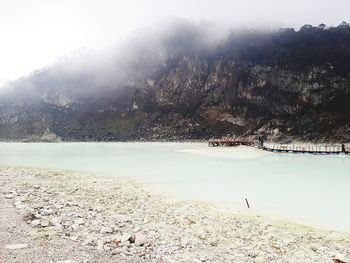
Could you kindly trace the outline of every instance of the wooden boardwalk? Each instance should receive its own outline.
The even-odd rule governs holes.
[[[236,146],[243,145],[256,147],[266,151],[282,153],[298,153],[321,154],[350,154],[350,145],[340,144],[282,144],[264,143],[254,140],[243,138],[231,138],[225,137],[227,138],[215,139],[210,139],[208,143],[209,147],[224,146]]]
[[[210,139],[208,143],[209,147],[222,146],[236,146],[240,145],[253,146],[256,142],[253,140],[242,138],[234,138],[224,137],[226,138],[216,139]]]
[[[264,150],[272,152],[289,153],[299,153],[320,154],[349,154],[350,152],[350,145],[334,144],[317,145],[307,144],[303,145],[299,144],[295,145],[291,144],[271,144],[267,143],[260,147]]]

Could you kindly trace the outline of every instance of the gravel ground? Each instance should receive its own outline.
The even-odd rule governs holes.
[[[220,210],[209,204],[204,203],[169,200],[153,195],[146,191],[138,184],[124,178],[99,176],[59,171],[17,168],[0,168],[0,262],[8,263],[15,262],[54,262],[65,263],[84,262],[88,263],[99,262],[160,262],[164,263],[183,262],[315,262],[333,262],[337,259],[350,263],[350,234],[325,231],[289,223],[273,221],[257,216],[238,214]]]

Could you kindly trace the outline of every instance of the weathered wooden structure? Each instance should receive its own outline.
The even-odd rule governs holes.
[[[259,140],[254,140],[246,138],[235,138],[226,137],[219,139],[210,139],[208,143],[209,147],[222,146],[237,146],[241,145],[252,146],[259,148],[266,151],[284,153],[298,153],[321,154],[350,154],[350,145],[340,144],[325,144],[321,145],[311,144],[282,144],[264,143],[259,137]]]
[[[221,146],[235,146],[242,145],[251,146],[257,143],[253,140],[244,138],[237,138],[223,137],[225,138],[217,139],[210,139],[208,143],[208,144],[210,147]]]
[[[273,152],[288,153],[299,153],[320,154],[349,154],[350,152],[350,146],[346,146],[343,144],[327,144],[323,145],[301,144],[292,145],[294,144],[264,144],[262,148],[264,150]]]

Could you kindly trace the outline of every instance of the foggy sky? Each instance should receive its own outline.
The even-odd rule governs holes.
[[[54,62],[58,57],[67,55],[81,48],[102,48],[112,44],[124,38],[137,29],[144,27],[169,17],[189,18],[195,21],[212,21],[234,27],[291,27],[298,28],[306,23],[316,25],[323,23],[330,25],[337,25],[344,21],[350,21],[350,0],[335,0],[331,1],[319,0],[197,0],[0,0],[0,86],[6,80],[13,80],[38,68],[46,66]]]

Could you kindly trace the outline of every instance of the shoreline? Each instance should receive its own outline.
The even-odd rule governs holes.
[[[180,152],[183,153],[213,157],[225,158],[232,159],[230,158],[239,159],[252,159],[273,154],[273,153],[256,148],[255,147],[247,146],[239,145],[241,146],[225,147],[211,147],[196,149],[197,148],[191,149],[184,149],[176,150],[176,152]],[[246,156],[242,157],[242,154],[250,154],[250,157]]]
[[[16,262],[13,257],[28,259],[32,258],[36,262],[59,262],[66,259],[72,262],[104,262],[112,260],[118,262],[158,262],[163,263],[186,262],[330,262],[336,258],[345,261],[350,259],[350,234],[319,229],[283,221],[271,220],[261,216],[222,210],[207,202],[181,201],[170,200],[150,193],[142,185],[127,177],[123,178],[56,170],[0,167],[0,201],[19,216],[16,220],[3,213],[0,219],[0,233],[4,233],[8,239],[0,241],[0,258],[8,262]],[[52,254],[35,253],[38,249],[42,249],[42,243]],[[8,245],[21,245],[25,247],[9,249]],[[7,224],[14,223],[16,227],[8,229]],[[68,245],[66,253],[61,249]],[[75,248],[72,252],[69,247]]]
[[[291,226],[294,228],[307,229],[320,232],[329,233],[334,232],[350,236],[350,230],[343,229],[345,228],[319,224],[314,221],[296,217],[291,215],[286,215],[280,212],[274,211],[273,208],[246,208],[243,199],[241,203],[236,202],[208,201],[200,198],[196,199],[187,196],[185,197],[179,195],[175,192],[170,193],[166,190],[160,190],[160,188],[165,186],[161,183],[151,183],[141,180],[141,182],[137,182],[137,179],[131,178],[132,183],[139,185],[148,192],[158,196],[166,202],[181,202],[205,204],[209,206],[216,211],[220,211],[240,217],[252,218],[258,218],[263,221],[276,225]],[[157,187],[153,185],[160,185]]]

